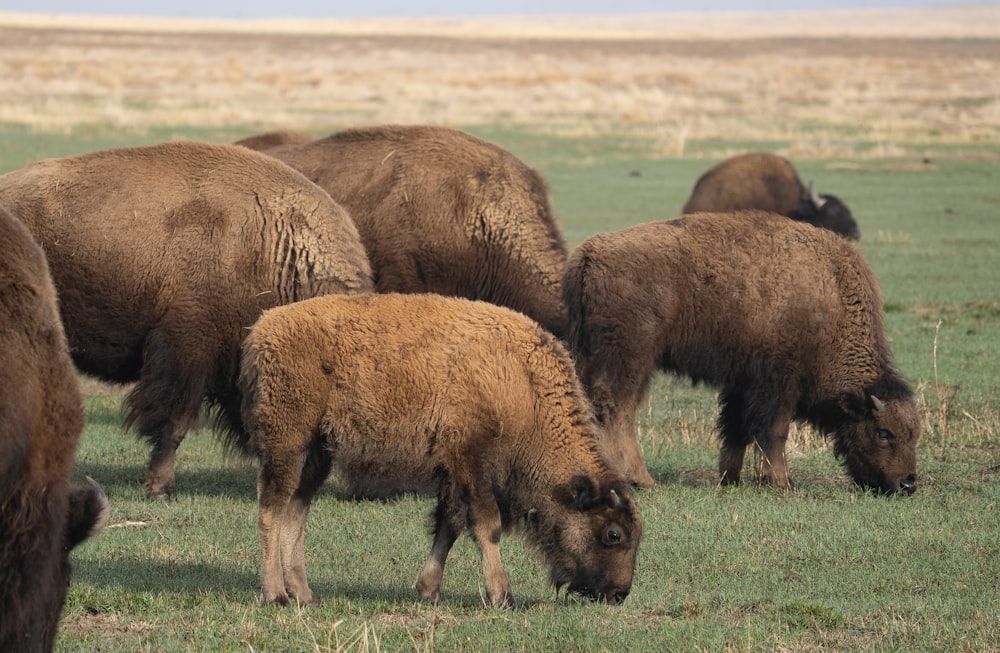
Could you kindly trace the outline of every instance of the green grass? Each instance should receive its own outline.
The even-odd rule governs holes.
[[[409,497],[386,503],[345,501],[332,480],[314,504],[306,535],[307,563],[313,588],[323,602],[304,610],[259,605],[254,463],[225,458],[210,431],[192,433],[179,450],[177,503],[146,502],[141,485],[148,448],[120,427],[119,395],[90,395],[75,477],[91,474],[106,487],[112,503],[112,527],[73,552],[74,573],[57,648],[61,651],[424,651],[617,650],[642,651],[1000,651],[1000,403],[1000,306],[999,188],[995,162],[953,151],[922,168],[887,160],[795,161],[821,192],[835,193],[851,207],[862,228],[861,248],[879,275],[896,364],[918,392],[925,430],[918,451],[921,489],[909,499],[874,497],[848,484],[827,446],[805,427],[795,432],[788,458],[797,489],[789,495],[749,482],[738,488],[717,488],[714,393],[665,376],[656,376],[638,426],[647,461],[660,486],[637,495],[645,526],[632,594],[623,605],[611,607],[554,595],[543,568],[516,534],[501,544],[520,609],[508,613],[485,608],[477,550],[465,536],[459,540],[446,570],[440,607],[419,603],[412,586],[430,544],[431,499]],[[698,157],[661,159],[642,138],[570,137],[543,131],[475,128],[475,132],[510,149],[547,177],[560,223],[571,247],[596,232],[677,215],[696,178],[715,161]],[[252,132],[251,127],[188,133],[165,129],[133,134],[100,127],[67,134],[42,134],[0,125],[0,172],[36,159],[119,145],[191,136],[224,143]]]

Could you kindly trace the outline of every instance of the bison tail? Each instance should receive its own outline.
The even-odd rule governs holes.
[[[216,415],[216,427],[222,436],[224,445],[228,451],[247,457],[257,457],[257,447],[251,435],[255,431],[256,425],[253,408],[258,392],[256,367],[252,362],[253,357],[250,346],[251,336],[244,340],[238,375],[238,384],[239,392],[231,398],[232,408],[220,410]]]

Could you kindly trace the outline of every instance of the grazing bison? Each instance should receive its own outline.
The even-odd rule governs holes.
[[[521,521],[549,566],[554,586],[616,604],[629,593],[642,523],[626,482],[609,469],[599,450],[596,425],[567,353],[552,335],[521,314],[483,302],[434,295],[380,294],[360,297],[322,297],[266,311],[244,342],[241,376],[246,432],[231,434],[238,448],[261,459],[258,487],[264,601],[286,604],[290,595],[305,604],[315,600],[305,575],[302,534],[311,499],[333,466],[363,471],[369,483],[387,482],[392,488],[412,479],[434,488],[438,499],[433,545],[417,581],[417,590],[423,599],[437,602],[446,558],[456,538],[467,528],[480,548],[488,600],[493,607],[513,605],[510,583],[499,557],[500,535]]]
[[[176,493],[174,470],[175,451],[188,430],[198,424],[200,404],[206,398],[223,423],[240,417],[236,384],[240,342],[264,309],[321,294],[372,290],[369,265],[355,228],[347,213],[319,188],[281,162],[242,147],[183,142],[108,150],[78,156],[41,161],[0,177],[0,199],[21,217],[46,252],[60,299],[60,308],[74,361],[82,371],[112,382],[138,381],[128,398],[127,421],[153,444],[145,488],[149,497],[172,498]]]
[[[249,136],[235,142],[234,144],[257,150],[263,150],[283,145],[308,143],[315,140],[315,136],[306,132],[291,130],[279,130]]]
[[[683,210],[685,214],[700,212],[727,212],[748,209],[757,209],[781,214],[796,220],[830,230],[853,241],[860,238],[859,228],[846,205],[834,195],[818,195],[809,187],[804,186],[792,165],[787,159],[770,153],[748,153],[726,159],[700,176]]]
[[[311,142],[268,148],[263,150],[302,172],[350,211],[370,258],[377,289],[381,292],[428,292],[482,300],[512,308],[533,318],[560,337],[565,331],[565,312],[559,285],[568,252],[554,218],[544,181],[538,173],[501,148],[458,130],[431,126],[386,126],[345,130]]]
[[[0,652],[51,651],[70,578],[69,550],[105,526],[109,502],[96,483],[85,489],[70,485],[73,460],[83,423],[83,405],[58,313],[56,297],[43,253],[26,228],[5,210],[0,208],[0,242],[4,243],[0,264],[0,473]]]
[[[635,412],[655,368],[672,371],[719,388],[721,450],[719,467],[722,483],[738,483],[746,447],[754,443],[762,454],[772,485],[783,488],[791,487],[784,452],[791,419],[805,420],[832,437],[835,453],[857,484],[887,493],[916,491],[915,446],[921,429],[913,395],[894,368],[883,326],[882,301],[873,271],[851,244],[829,233],[763,211],[719,214],[695,214],[673,221],[654,222],[591,237],[572,253],[563,284],[570,317],[569,341],[577,356],[579,372],[611,441],[606,450],[632,480],[644,485],[653,483],[640,457],[634,433]]]

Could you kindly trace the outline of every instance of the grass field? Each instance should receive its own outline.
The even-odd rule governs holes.
[[[811,47],[801,41],[761,40],[712,49],[697,40],[540,40],[533,46],[496,37],[481,50],[452,39],[350,35],[369,49],[340,67],[316,63],[317,52],[339,52],[344,41],[313,36],[304,43],[279,35],[252,48],[246,34],[203,40],[181,34],[4,28],[0,22],[4,93],[0,102],[0,174],[34,160],[119,145],[192,137],[221,143],[273,127],[295,126],[322,133],[357,122],[424,121],[460,126],[506,147],[545,175],[569,246],[595,233],[677,215],[700,172],[725,155],[757,147],[788,154],[821,192],[835,193],[851,207],[862,229],[861,249],[879,275],[896,364],[917,392],[924,430],[918,449],[920,490],[911,498],[879,498],[859,491],[847,482],[827,445],[806,428],[795,429],[788,453],[796,490],[788,494],[748,482],[737,488],[716,487],[715,393],[658,375],[637,426],[648,466],[660,485],[636,496],[646,524],[631,596],[614,608],[554,595],[543,568],[516,534],[501,544],[519,608],[511,613],[485,609],[478,553],[467,537],[459,540],[447,565],[440,606],[420,604],[412,587],[430,544],[431,499],[408,497],[386,503],[346,501],[332,479],[314,504],[306,534],[307,566],[321,604],[302,610],[259,605],[254,463],[226,458],[209,430],[190,434],[178,454],[178,502],[150,503],[141,487],[148,449],[121,428],[121,390],[86,382],[87,425],[79,447],[76,478],[89,474],[104,484],[112,504],[111,527],[73,552],[74,573],[57,647],[58,651],[939,651],[1000,652],[1000,171],[1000,41],[988,35],[889,41],[824,38],[813,64],[795,55]],[[495,88],[475,107],[475,67],[530,97],[521,108]],[[204,45],[219,74],[196,84],[167,55],[196,58]],[[788,81],[779,97],[745,90],[769,74]],[[282,70],[317,79],[310,93],[293,91],[278,79]],[[323,76],[351,81],[340,99]],[[833,108],[822,102],[849,87],[853,94]],[[172,77],[137,84],[144,69]],[[546,84],[566,94],[561,105],[544,92]],[[698,70],[722,71],[710,81],[698,82]],[[366,65],[374,90],[362,93]],[[291,64],[296,46],[309,55]],[[409,91],[411,107],[395,106]],[[270,60],[272,82],[259,65]]]

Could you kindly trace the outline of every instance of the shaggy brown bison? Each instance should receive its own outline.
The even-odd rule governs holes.
[[[263,150],[296,168],[323,188],[351,213],[368,253],[379,292],[428,292],[483,300],[523,312],[560,337],[565,331],[565,312],[559,285],[568,252],[554,218],[545,185],[540,175],[504,149],[455,129],[429,126],[384,126],[345,130],[304,144],[292,144]]]
[[[38,162],[0,177],[0,199],[23,219],[45,251],[60,298],[60,307],[74,361],[82,371],[113,382],[138,381],[129,396],[127,421],[153,444],[145,488],[150,497],[175,497],[174,453],[188,430],[198,424],[199,408],[206,398],[224,423],[240,417],[236,384],[240,345],[246,330],[266,308],[326,293],[372,291],[369,265],[351,218],[326,193],[280,161],[241,147],[176,141],[152,146],[116,149]]]
[[[609,453],[631,479],[644,486],[652,483],[638,450],[633,428],[636,410],[655,368],[672,371],[719,388],[721,450],[719,467],[722,483],[738,483],[746,447],[754,443],[763,455],[771,484],[783,488],[791,487],[784,452],[791,419],[805,420],[832,437],[835,453],[857,484],[884,492],[913,493],[916,488],[915,446],[921,429],[913,395],[895,370],[883,326],[882,301],[873,271],[850,243],[828,232],[763,212],[695,214],[676,220],[649,223],[591,237],[573,252],[563,285],[570,316],[570,342],[578,357],[578,369],[610,438]]]
[[[0,207],[0,241],[4,244],[0,261],[0,467],[0,652],[51,651],[71,574],[69,551],[104,526],[108,515],[108,499],[95,483],[86,488],[70,486],[72,465],[83,422],[83,405],[58,312],[56,296],[43,253],[26,228],[6,211]]]
[[[727,212],[748,209],[757,209],[781,214],[796,220],[830,230],[852,240],[860,239],[859,228],[847,206],[834,195],[820,195],[803,185],[795,169],[787,159],[771,153],[755,152],[735,156],[723,161],[703,174],[697,182],[683,210],[685,214],[700,212]]]
[[[239,449],[259,457],[259,524],[263,557],[262,581],[264,601],[286,604],[290,595],[303,604],[315,600],[307,582],[303,556],[303,530],[310,502],[332,467],[362,469],[370,483],[387,482],[392,488],[414,479],[433,487],[438,498],[433,545],[417,580],[420,597],[437,603],[446,559],[455,539],[467,528],[480,548],[488,600],[494,607],[514,604],[509,581],[499,559],[500,534],[525,521],[530,538],[547,561],[554,586],[616,604],[629,593],[642,523],[625,480],[610,470],[599,450],[597,428],[567,352],[552,335],[522,314],[486,303],[434,295],[382,294],[359,297],[322,297],[266,311],[245,340],[241,375],[246,433],[232,435]]]

